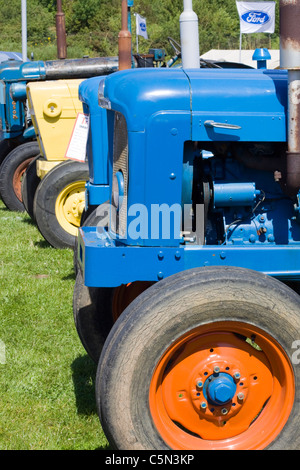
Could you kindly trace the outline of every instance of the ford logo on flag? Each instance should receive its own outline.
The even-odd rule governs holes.
[[[267,13],[260,11],[250,11],[246,13],[244,13],[241,17],[244,22],[252,24],[262,25],[268,22],[270,19],[269,15]]]

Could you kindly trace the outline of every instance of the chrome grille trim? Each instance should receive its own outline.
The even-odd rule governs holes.
[[[112,214],[111,221],[111,230],[121,237],[125,237],[127,226],[127,201],[128,179],[128,136],[126,120],[121,113],[115,112],[113,147],[113,177],[118,171],[122,171],[124,179],[124,194],[122,206],[117,214]]]

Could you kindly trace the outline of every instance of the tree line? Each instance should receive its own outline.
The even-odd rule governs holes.
[[[118,34],[121,23],[121,0],[61,0],[65,19],[67,36],[68,58],[81,57],[86,54],[92,57],[117,55],[118,41]],[[199,27],[200,49],[201,54],[211,49],[239,49],[239,20],[235,0],[193,0],[193,7],[199,18]],[[147,53],[149,48],[157,47],[166,49],[168,55],[172,55],[172,49],[167,40],[168,35],[180,42],[179,25],[179,17],[183,9],[183,0],[134,0],[134,6],[132,10],[132,23],[133,51],[135,51],[135,18],[133,13],[138,13],[147,18],[148,41],[139,36],[139,52]],[[56,57],[56,33],[55,26],[56,0],[27,0],[27,16],[28,56],[33,52],[34,59],[40,60],[52,59]],[[1,36],[0,34],[1,50],[10,50],[21,51],[21,0],[0,0],[1,13],[0,18]],[[257,34],[243,35],[243,49],[254,49],[258,47],[279,48],[279,0],[276,0],[276,29],[274,34]]]

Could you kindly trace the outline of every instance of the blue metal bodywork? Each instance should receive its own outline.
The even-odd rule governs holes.
[[[90,121],[87,148],[87,155],[89,167],[89,172],[90,178],[86,185],[86,207],[102,204],[102,203],[110,199],[109,172],[108,143],[108,136],[107,115],[106,110],[102,109],[98,104],[98,92],[99,84],[105,77],[93,77],[82,82],[79,86],[79,98],[83,105],[83,112],[89,115]]]
[[[47,79],[46,62],[42,61],[33,61],[23,62],[17,53],[3,53],[0,53],[0,140],[16,138],[22,142],[35,137],[34,127],[30,123],[27,127],[24,105],[26,98],[26,85],[28,81],[38,81]],[[134,0],[128,0],[128,27],[131,31],[131,8],[134,4]],[[61,78],[72,78],[72,67]],[[9,57],[16,60],[8,60]],[[7,60],[2,60],[6,56]],[[87,72],[89,68],[87,63]],[[99,128],[99,132],[103,131]]]
[[[22,53],[20,52],[2,51],[0,51],[0,62],[3,62],[9,60],[22,60]],[[27,60],[29,60],[28,58]]]
[[[103,163],[98,160],[108,153],[107,170],[110,198],[112,193],[114,152],[113,144],[114,118],[118,115],[125,117],[128,143],[128,185],[126,199],[126,231],[122,236],[110,225],[107,229],[99,227],[81,227],[79,238],[79,258],[86,286],[113,287],[139,280],[156,281],[186,269],[210,265],[225,266],[239,266],[263,272],[282,279],[300,280],[300,228],[297,202],[285,195],[280,184],[273,178],[278,158],[286,147],[287,85],[287,72],[278,70],[208,69],[193,70],[171,69],[120,71],[105,79],[104,95],[107,103],[105,111],[102,107],[100,124],[95,124],[98,130],[104,123],[102,112],[106,113],[107,140],[104,152],[96,150],[99,131],[92,131],[93,149],[91,176],[94,182],[107,186],[107,179],[103,179]],[[195,201],[197,189],[204,182],[209,189],[206,201],[202,191],[204,213],[201,220],[205,222],[204,237],[200,243],[197,232],[195,237],[185,237],[176,210]],[[168,230],[165,234],[161,215],[166,208],[170,213]],[[267,162],[266,168],[259,168],[262,160]],[[91,94],[90,109],[96,101]]]
[[[30,62],[23,62],[20,60],[8,60],[0,63],[0,117],[1,121],[0,136],[0,140],[4,139],[21,138],[25,140],[35,137],[33,125],[26,129],[27,133],[23,135],[26,126],[25,123],[26,118],[25,114],[24,103],[26,99],[26,85],[29,80],[45,80],[46,74],[44,62],[40,61]]]

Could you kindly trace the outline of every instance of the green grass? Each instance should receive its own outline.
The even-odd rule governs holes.
[[[0,394],[0,450],[73,450],[108,449],[108,444],[100,425],[96,410],[94,386],[96,367],[85,352],[77,335],[73,320],[72,299],[75,278],[73,269],[72,250],[57,250],[49,246],[27,214],[16,213],[8,211],[0,200]]]

